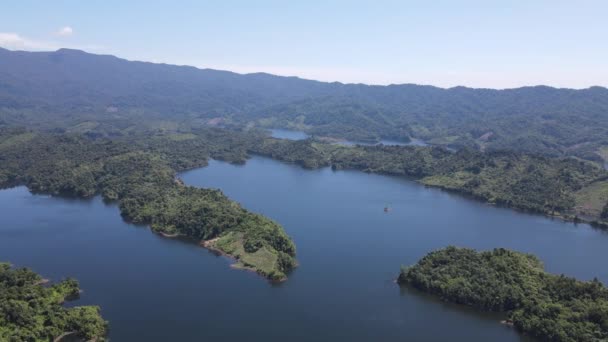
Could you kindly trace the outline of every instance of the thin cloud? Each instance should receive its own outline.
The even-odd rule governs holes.
[[[58,46],[51,42],[40,41],[29,39],[20,35],[16,33],[6,33],[0,32],[0,46],[5,48],[17,50],[54,50],[58,48]]]
[[[74,31],[71,26],[66,26],[61,28],[55,33],[57,36],[66,37],[73,35]]]
[[[62,48],[68,48],[89,51],[97,51],[95,52],[106,50],[104,46],[92,44],[81,45],[75,44],[67,44],[60,42],[49,40],[41,40],[31,39],[12,32],[0,32],[0,47],[12,50],[37,51],[53,51]]]

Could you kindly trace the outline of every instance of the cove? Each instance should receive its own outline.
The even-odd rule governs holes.
[[[548,271],[565,274],[586,280],[597,277],[606,284],[608,275],[603,263],[607,255],[608,234],[589,227],[493,207],[398,178],[352,171],[310,170],[264,158],[254,157],[241,167],[213,160],[208,167],[186,172],[180,176],[189,185],[218,188],[250,210],[264,214],[283,225],[297,245],[299,266],[285,283],[272,285],[257,275],[228,268],[230,260],[217,256],[194,244],[155,235],[146,228],[124,223],[114,205],[104,204],[99,197],[87,201],[32,195],[23,187],[0,191],[0,259],[31,268],[45,277],[57,280],[69,276],[79,279],[83,293],[80,300],[69,305],[100,304],[104,318],[110,320],[110,338],[114,341],[198,341],[207,339],[218,341],[403,340],[428,341],[465,340],[519,341],[525,339],[511,329],[498,323],[500,316],[480,314],[457,305],[446,304],[412,290],[401,289],[393,282],[401,265],[413,263],[430,251],[450,244],[481,249],[504,247],[535,254],[544,261]],[[387,203],[393,209],[388,214],[382,210]]]

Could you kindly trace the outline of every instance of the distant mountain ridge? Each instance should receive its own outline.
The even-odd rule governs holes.
[[[92,54],[77,50],[63,49],[52,52],[29,52],[0,49],[0,125],[24,125],[41,129],[63,129],[107,135],[120,134],[136,129],[176,129],[211,124],[232,127],[256,126],[299,129],[314,134],[360,140],[421,138],[435,144],[482,149],[511,149],[558,155],[574,155],[599,161],[608,157],[608,88],[596,87],[578,90],[537,86],[502,90],[459,87],[445,89],[432,86],[408,84],[381,86],[375,85],[330,83],[261,73],[239,74],[227,71],[123,60],[114,56]]]

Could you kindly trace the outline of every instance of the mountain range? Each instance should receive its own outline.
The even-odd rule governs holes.
[[[421,139],[436,145],[484,150],[515,150],[558,156],[575,156],[599,162],[608,160],[608,89],[599,86],[578,90],[537,86],[503,90],[456,87],[447,89],[423,85],[408,84],[381,86],[376,85],[331,83],[259,73],[241,74],[225,71],[126,60],[108,55],[97,55],[78,50],[62,49],[51,52],[12,51],[0,48],[0,126],[26,126],[33,129],[77,132],[95,136],[121,135],[140,130],[185,130],[208,125],[240,129],[255,127],[297,129],[316,135],[363,141]]]

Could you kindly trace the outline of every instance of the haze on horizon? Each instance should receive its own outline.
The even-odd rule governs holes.
[[[0,13],[0,47],[16,50],[44,51],[67,47],[130,59],[226,70],[242,73],[260,72],[332,82],[379,84],[417,83],[443,87],[464,86],[480,88],[508,88],[542,84],[556,87],[581,88],[597,85],[608,87],[608,44],[603,43],[608,34],[605,16],[608,11],[608,2],[597,0],[575,2],[558,0],[516,1],[498,4],[480,0],[423,2],[417,1],[311,1],[304,3],[230,1],[207,3],[184,1],[178,6],[168,1],[108,1],[97,3],[76,1],[40,2],[27,0],[3,4]]]

